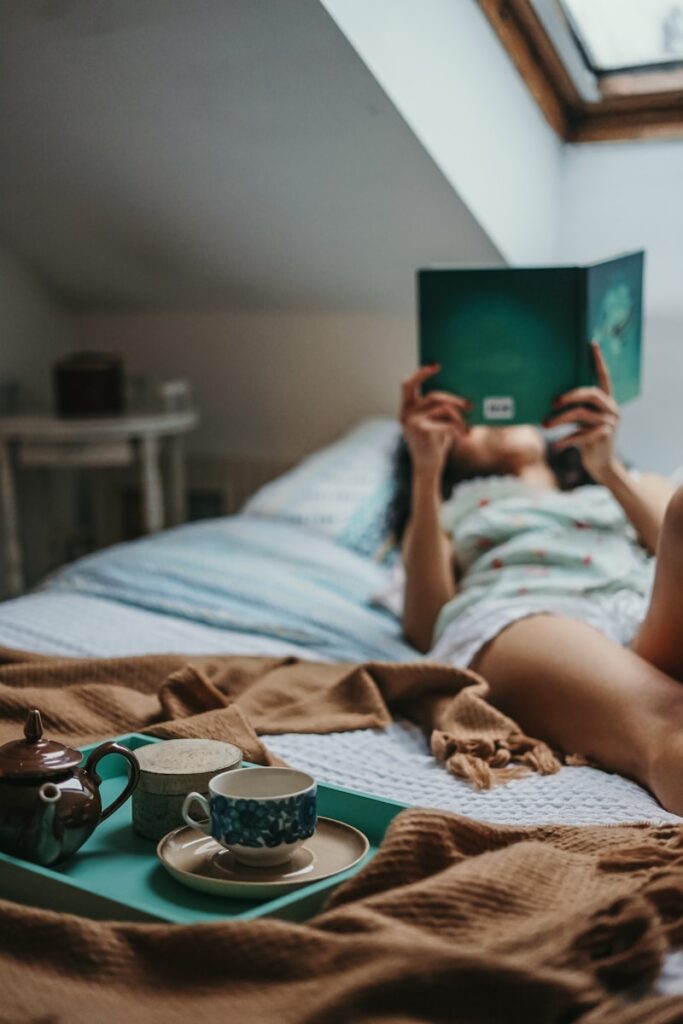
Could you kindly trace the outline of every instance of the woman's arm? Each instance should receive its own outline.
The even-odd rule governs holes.
[[[403,544],[403,557],[406,573],[403,619],[403,632],[407,641],[423,653],[430,649],[435,622],[441,609],[457,592],[452,564],[452,552],[449,537],[442,531],[439,515],[441,503],[440,486],[440,475],[413,472],[411,512]]]
[[[655,553],[665,510],[674,488],[666,479],[656,474],[632,475],[615,455],[614,441],[620,413],[612,394],[610,377],[598,343],[592,342],[599,387],[580,387],[560,397],[555,404],[558,408],[555,416],[546,422],[547,427],[567,423],[577,423],[580,429],[556,443],[556,450],[574,445],[579,449],[584,467],[596,482],[609,488],[637,532],[641,542],[651,554]],[[563,412],[562,407],[567,405],[571,407]]]
[[[438,367],[424,367],[403,383],[400,418],[405,439],[410,453],[412,469],[411,508],[403,545],[403,556],[406,573],[403,625],[405,638],[420,651],[425,652],[431,647],[433,629],[440,610],[456,593],[450,544],[441,527],[439,514],[441,503],[440,483],[446,460],[457,437],[468,431],[464,416],[468,404],[464,398],[440,392],[433,392],[425,396],[420,394],[420,384],[438,371]]]
[[[656,551],[658,539],[666,508],[675,489],[669,481],[656,474],[643,474],[636,477],[627,470],[620,461],[615,459],[601,474],[598,482],[609,488],[634,527],[642,544],[653,555]]]

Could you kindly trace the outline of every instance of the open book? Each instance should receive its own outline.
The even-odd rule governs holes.
[[[558,395],[582,384],[596,384],[590,340],[598,340],[609,370],[617,403],[622,403],[640,394],[643,265],[644,253],[639,251],[585,267],[570,266],[523,268],[433,268],[418,271],[418,301],[420,364],[440,363],[442,369],[425,387],[461,394],[474,403],[469,423],[502,425],[524,423],[539,424],[550,412],[551,402]]]

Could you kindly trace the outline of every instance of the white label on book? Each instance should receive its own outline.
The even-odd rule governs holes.
[[[493,396],[484,398],[483,405],[484,415],[487,419],[494,420],[510,420],[514,418],[515,414],[515,399],[511,396]]]

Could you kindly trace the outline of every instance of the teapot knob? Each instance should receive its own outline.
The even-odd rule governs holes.
[[[43,733],[43,729],[40,711],[37,709],[31,709],[28,713],[24,729],[24,736],[29,743],[38,743],[42,737]]]

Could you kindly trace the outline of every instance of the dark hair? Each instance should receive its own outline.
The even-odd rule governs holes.
[[[387,508],[386,527],[395,544],[400,544],[410,515],[412,484],[412,467],[410,454],[405,439],[400,437],[394,455],[394,493]],[[568,491],[580,486],[596,483],[583,467],[578,449],[568,448],[558,452],[548,443],[546,449],[546,462],[554,474],[560,490]],[[482,475],[496,475],[492,473],[470,472],[464,471],[454,460],[450,459],[446,462],[441,481],[441,495],[444,500],[450,496],[455,485],[463,480]]]

